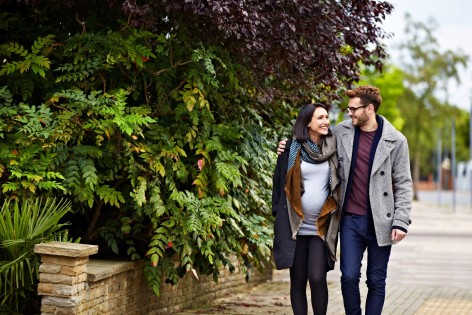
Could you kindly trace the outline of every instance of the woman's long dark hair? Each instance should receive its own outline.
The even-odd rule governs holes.
[[[303,143],[307,140],[308,135],[306,131],[307,126],[312,119],[314,112],[317,107],[322,107],[329,113],[330,106],[320,103],[310,103],[312,104],[307,104],[303,106],[300,110],[299,114],[293,128],[293,133],[295,137],[298,142]]]

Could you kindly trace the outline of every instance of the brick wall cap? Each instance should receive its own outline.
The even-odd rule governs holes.
[[[136,268],[135,264],[137,263],[130,261],[115,261],[94,259],[87,262],[87,280],[90,282],[95,282],[129,270],[135,269]]]
[[[43,254],[48,255],[68,257],[87,257],[94,254],[98,253],[98,246],[96,245],[81,244],[64,242],[54,242],[35,244],[34,248],[34,252],[38,254]]]

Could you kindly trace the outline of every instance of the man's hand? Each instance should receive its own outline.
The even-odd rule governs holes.
[[[282,154],[285,150],[286,140],[287,142],[286,138],[285,140],[281,140],[279,143],[279,145],[277,149],[277,153],[278,155]]]
[[[398,243],[399,242],[405,238],[406,234],[405,232],[399,229],[393,229],[392,231],[391,238],[394,243]]]

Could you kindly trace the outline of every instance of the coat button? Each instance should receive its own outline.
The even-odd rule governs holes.
[[[391,214],[389,213],[387,213],[387,217],[391,218],[389,217],[391,217]]]
[[[387,192],[383,192],[385,193],[382,195],[387,196],[388,196],[388,193]]]
[[[384,171],[381,171],[380,174],[381,175],[383,176],[385,173]]]

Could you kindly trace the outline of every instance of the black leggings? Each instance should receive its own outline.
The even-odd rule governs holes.
[[[293,264],[290,270],[290,277],[291,281],[290,292],[291,302],[294,315],[306,315],[308,311],[306,292],[307,279],[309,281],[311,290],[311,298],[314,315],[325,315],[327,312],[328,296],[327,279],[326,281],[327,269],[327,260],[324,242],[319,236],[301,236],[297,236],[296,246]]]

